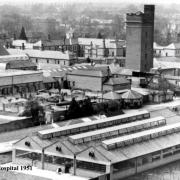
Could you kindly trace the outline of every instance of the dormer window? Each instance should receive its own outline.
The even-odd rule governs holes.
[[[30,145],[31,145],[29,141],[26,141],[25,144],[26,146],[30,147]]]
[[[57,151],[61,152],[62,150],[60,146],[56,146],[56,151]]]
[[[90,150],[89,155],[91,158],[95,158],[95,154],[92,150],[91,152]]]

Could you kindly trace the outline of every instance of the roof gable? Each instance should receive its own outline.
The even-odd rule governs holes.
[[[8,51],[1,45],[0,46],[0,56],[9,55]]]
[[[89,161],[97,163],[98,161],[103,163],[107,163],[111,161],[107,158],[107,157],[94,147],[89,147],[77,155],[77,158],[84,159],[89,159]],[[92,152],[94,153],[94,157],[91,157],[90,154]]]
[[[13,144],[13,146],[17,147],[15,148],[20,148],[32,151],[34,150],[35,151],[41,151],[42,149],[41,145],[32,139],[31,137],[27,136],[26,137],[20,140]],[[30,144],[30,146],[27,146],[26,143],[27,142],[31,143]]]
[[[45,152],[47,153],[56,154],[59,156],[73,156],[74,155],[70,148],[67,147],[63,142],[59,141],[55,143],[51,146],[47,148]],[[58,151],[57,147],[60,148]]]

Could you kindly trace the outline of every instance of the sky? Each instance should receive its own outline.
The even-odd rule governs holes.
[[[145,4],[160,4],[158,3],[168,4],[166,5],[173,3],[180,4],[180,1],[178,0],[0,0],[0,4],[13,4],[11,5],[22,3],[28,4],[29,2],[30,4],[39,2],[44,3],[50,3],[57,2],[62,3],[60,2],[64,3],[69,2],[67,3],[72,2],[96,2],[100,3],[107,2],[105,3],[112,2],[110,3],[115,2],[113,3],[127,2],[129,1],[131,3],[137,3],[137,2]]]

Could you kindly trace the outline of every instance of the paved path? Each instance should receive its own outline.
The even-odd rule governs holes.
[[[13,171],[13,172],[26,174],[28,175],[39,176],[37,177],[47,178],[53,180],[87,180],[87,178],[79,177],[80,176],[75,176],[71,174],[67,174],[61,173],[63,174],[57,174],[56,172],[45,170],[39,169],[35,167],[32,167],[32,170],[21,170],[21,166],[16,165],[17,164],[8,163],[6,164],[4,164],[0,166],[1,167],[9,167],[11,166],[16,167],[18,166],[18,170],[17,171]]]
[[[14,141],[9,141],[1,143],[0,144],[0,153],[3,153],[12,151],[12,144],[18,141],[16,140],[12,140]]]

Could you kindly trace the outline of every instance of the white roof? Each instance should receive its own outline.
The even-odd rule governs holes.
[[[53,59],[62,60],[60,59],[64,60],[68,60],[72,58],[72,55],[68,52],[70,51],[65,51],[64,53],[60,51],[45,50],[41,51],[43,50],[27,49],[23,50],[19,49],[7,49],[7,51],[11,54],[19,54],[23,55],[24,54],[28,54],[28,56],[36,58],[36,57],[39,58]]]
[[[49,134],[57,132],[64,131],[70,129],[78,128],[86,126],[94,125],[96,124],[103,123],[111,121],[116,121],[117,119],[121,119],[130,117],[140,115],[149,113],[148,111],[144,110],[140,111],[137,111],[130,113],[117,116],[110,117],[108,118],[100,119],[95,121],[80,123],[67,126],[63,127],[62,127],[51,129],[39,131],[38,133],[42,135],[47,134]]]
[[[166,46],[164,46],[158,45],[155,41],[153,44],[153,48],[158,50],[159,48],[159,50],[170,49],[175,49],[175,47],[174,43],[172,43]]]
[[[128,135],[123,136],[111,139],[110,139],[103,141],[102,141],[104,145],[109,146],[107,145],[112,145],[118,143],[124,142],[130,140],[136,139],[137,138],[142,137],[153,134],[158,133],[164,131],[170,130],[176,128],[180,128],[180,123],[174,123],[176,124],[167,125],[165,126],[152,129],[143,131],[141,132],[135,133]]]
[[[106,133],[108,133],[119,130],[120,131],[127,128],[134,127],[141,125],[145,125],[145,124],[158,121],[163,120],[165,120],[165,118],[161,116],[160,116],[158,117],[157,117],[149,119],[138,121],[134,122],[121,125],[119,125],[111,127],[105,128],[98,130],[88,132],[75,135],[69,136],[70,139],[75,140],[81,139],[83,138],[90,137],[103,134]]]
[[[12,45],[14,46],[21,47],[24,42],[24,46],[29,49],[33,49],[34,43],[29,43],[25,40],[13,40]]]

